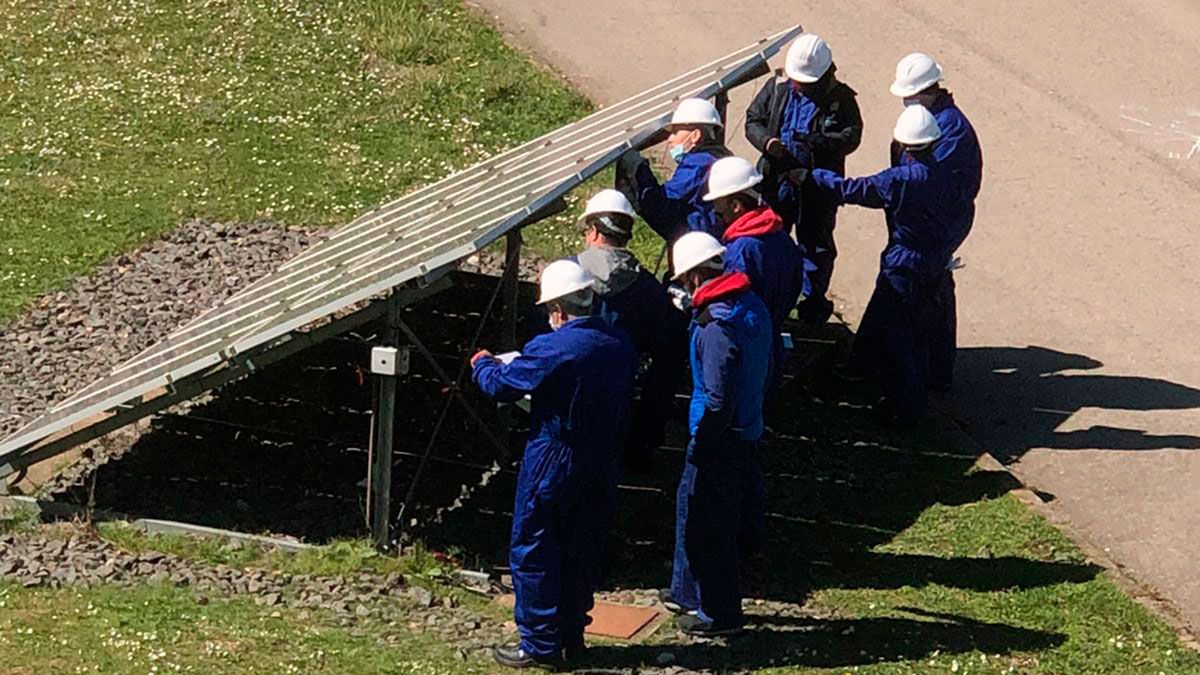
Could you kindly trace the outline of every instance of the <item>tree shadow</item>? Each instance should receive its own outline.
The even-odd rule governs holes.
[[[1098,369],[1104,364],[1089,357],[1036,346],[967,348],[958,350],[957,381],[954,406],[973,434],[1004,462],[1016,461],[1031,448],[1133,450],[1200,449],[1200,437],[1185,433],[1153,434],[1141,429],[1097,425],[1083,430],[1057,431],[1073,415],[1086,408],[1141,411],[1200,409],[1200,390],[1165,380],[1140,377],[1091,374],[1084,372]]]

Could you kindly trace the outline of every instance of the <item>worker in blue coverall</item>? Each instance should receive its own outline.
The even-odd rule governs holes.
[[[584,638],[615,503],[620,461],[637,358],[629,337],[592,313],[594,280],[573,261],[556,261],[543,270],[540,303],[547,307],[552,332],[535,337],[507,365],[484,350],[472,358],[474,380],[484,393],[499,401],[515,401],[527,395],[531,396],[531,430],[518,475],[510,547],[510,565],[516,599],[514,614],[521,642],[494,650],[496,662],[513,668],[555,668],[582,653]]]
[[[930,112],[920,105],[907,107],[898,120],[893,134],[902,147],[899,165],[866,178],[844,178],[826,170],[813,170],[810,180],[841,204],[852,204],[885,210],[889,239],[881,257],[881,267],[871,299],[865,311],[851,352],[852,365],[877,381],[884,393],[883,411],[891,420],[908,423],[924,416],[928,394],[929,344],[939,318],[933,303],[954,252],[971,223],[971,180],[968,175],[936,160],[933,154],[941,134],[936,120]]]
[[[837,254],[834,236],[838,206],[829,196],[804,180],[810,168],[822,168],[844,175],[846,158],[860,146],[864,123],[856,99],[856,92],[837,78],[831,52],[824,40],[814,34],[804,34],[794,41],[787,53],[783,75],[764,85],[746,111],[745,133],[748,140],[762,155],[758,165],[765,179],[759,191],[781,217],[789,232],[793,226],[807,265],[801,304],[797,306],[799,320],[811,324],[824,324],[832,313],[834,305],[827,295]]]
[[[766,306],[751,289],[751,279],[743,272],[725,273],[722,257],[727,249],[705,232],[684,234],[673,247],[677,274],[692,295],[691,354],[693,386],[689,418],[690,440],[677,493],[675,551],[671,587],[659,592],[664,606],[678,614],[677,625],[684,633],[700,636],[724,635],[740,630],[744,623],[741,605],[739,535],[744,512],[742,502],[743,475],[763,432],[762,408],[771,344],[771,321]]]
[[[892,94],[903,99],[905,105],[922,105],[934,115],[943,134],[933,150],[933,159],[962,173],[968,181],[969,221],[961,234],[964,239],[969,234],[975,211],[974,202],[981,188],[983,168],[982,151],[974,128],[956,104],[952,94],[941,85],[942,69],[930,55],[914,53],[902,58],[897,67],[895,80],[890,89]],[[945,391],[952,387],[957,341],[957,321],[954,270],[958,262],[953,260],[944,274],[934,301],[936,315],[930,340],[929,386],[934,390]],[[891,154],[893,167],[899,164],[901,148],[893,141]]]
[[[755,189],[762,181],[762,176],[750,162],[737,156],[719,159],[711,169],[705,199],[712,202],[725,228],[722,239],[725,246],[724,272],[744,272],[750,278],[752,290],[766,305],[771,321],[771,356],[765,401],[766,410],[770,410],[781,382],[786,356],[782,336],[783,324],[800,297],[803,275],[803,261],[799,248],[785,230],[782,220],[768,205],[762,203]],[[760,456],[756,453],[747,464],[742,498],[746,515],[743,519],[740,538],[743,552],[751,553],[761,548],[765,538],[763,511],[764,480]]]
[[[711,204],[703,200],[709,169],[716,160],[731,155],[721,141],[723,122],[716,108],[705,99],[684,99],[677,107],[668,126],[667,149],[677,168],[666,183],[660,184],[646,160],[636,151],[628,151],[619,161],[618,174],[629,178],[628,195],[633,206],[651,228],[669,244],[688,231],[703,231],[719,238],[721,226]]]
[[[635,213],[625,196],[617,190],[606,189],[590,198],[580,219],[587,248],[575,258],[581,267],[595,279],[596,304],[594,313],[628,334],[638,352],[648,364],[638,379],[640,398],[634,405],[631,426],[625,452],[624,467],[645,471],[650,467],[653,452],[663,444],[665,426],[671,415],[674,396],[686,369],[688,315],[676,308],[665,287],[646,270],[627,247],[632,236]]]

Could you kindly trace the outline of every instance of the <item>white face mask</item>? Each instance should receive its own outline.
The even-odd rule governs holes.
[[[551,314],[548,318],[549,324],[553,331],[558,331],[562,326],[565,322],[559,318],[560,314],[557,312]]]
[[[909,107],[920,104],[920,100],[915,97],[906,97],[903,99],[903,103],[906,108]]]

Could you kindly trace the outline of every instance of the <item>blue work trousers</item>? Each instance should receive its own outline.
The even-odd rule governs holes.
[[[927,408],[930,354],[929,345],[933,312],[934,284],[919,283],[908,270],[886,270],[881,272],[860,324],[852,349],[851,362],[854,368],[873,379],[881,389],[891,411],[908,420],[918,420],[924,416]]]
[[[755,461],[754,443],[732,438],[716,447],[698,464],[694,455],[694,441],[690,445],[677,493],[676,516],[676,540],[671,590],[672,598],[686,609],[695,611],[700,619],[721,628],[741,626],[744,622],[741,606],[739,554],[742,539],[756,527],[761,528],[761,513],[758,517],[745,513],[755,502],[761,506],[761,493],[745,495],[746,488],[753,485],[755,473],[748,466]],[[757,475],[761,487],[761,467]],[[743,521],[753,521],[743,529]]]
[[[547,488],[551,482],[532,475],[526,477],[523,463],[516,497],[509,559],[516,601],[513,615],[521,638],[520,645],[526,652],[541,656],[558,655],[563,648],[582,646],[584,630],[591,620],[588,615],[593,607],[593,592],[598,584],[616,498],[615,477],[580,481],[578,485]],[[614,467],[597,473],[614,475]]]

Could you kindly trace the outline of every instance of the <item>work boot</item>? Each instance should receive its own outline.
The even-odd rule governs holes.
[[[582,641],[571,644],[565,644],[563,650],[564,660],[571,664],[575,664],[585,659],[587,655],[587,645]]]
[[[687,615],[676,618],[676,626],[682,632],[690,636],[708,638],[726,636],[741,633],[745,628],[741,625],[734,625],[724,626],[714,623],[706,622],[694,615]]]
[[[674,600],[669,589],[660,589],[657,594],[659,602],[669,611],[678,615],[694,615],[696,611],[684,607]]]
[[[530,654],[518,645],[511,645],[494,648],[493,654],[495,661],[503,666],[516,669],[525,669],[534,668],[554,672],[560,670],[563,665],[563,660],[561,655],[542,656]]]

